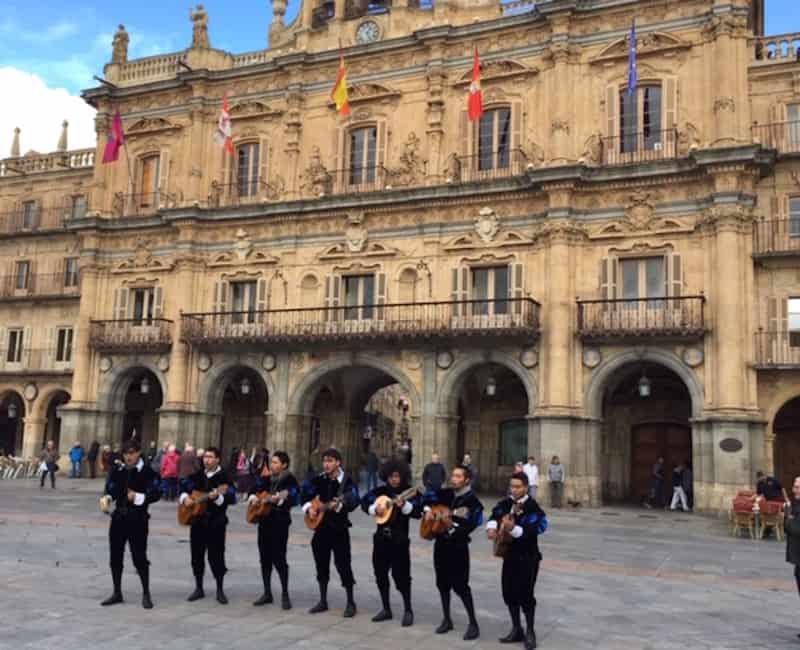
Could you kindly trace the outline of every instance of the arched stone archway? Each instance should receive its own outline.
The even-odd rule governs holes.
[[[772,429],[774,436],[774,473],[786,490],[790,493],[790,487],[795,477],[800,476],[800,395],[788,400],[779,408],[772,422]]]
[[[61,417],[57,409],[69,402],[71,398],[70,394],[66,390],[60,389],[56,389],[44,395],[40,398],[44,409],[44,424],[42,441],[53,440],[57,448],[60,448],[61,438]],[[83,444],[87,450],[91,441],[84,439]]]
[[[167,393],[166,375],[153,364],[145,362],[111,369],[102,379],[97,401],[102,419],[98,421],[97,437],[103,438],[100,442],[118,445],[134,435],[145,448],[153,441],[158,441],[159,421],[159,412]]]
[[[7,389],[0,392],[0,454],[18,456],[22,453],[24,433],[25,429],[26,403],[21,394],[13,389]]]

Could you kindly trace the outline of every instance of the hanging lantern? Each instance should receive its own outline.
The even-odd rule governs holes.
[[[649,397],[651,394],[651,382],[645,374],[643,369],[642,375],[638,382],[638,390],[640,397],[645,398]]]
[[[496,381],[494,377],[490,376],[487,381],[486,387],[485,391],[487,396],[494,397],[496,393],[496,387],[497,389]]]
[[[7,411],[9,419],[15,419],[18,414],[18,409],[16,403],[12,401],[9,403]]]
[[[140,383],[140,390],[141,394],[145,395],[149,394],[150,390],[150,382],[148,377],[144,377]]]
[[[243,377],[240,383],[240,388],[241,394],[246,396],[250,394],[251,389],[251,385],[249,380],[247,377]]]

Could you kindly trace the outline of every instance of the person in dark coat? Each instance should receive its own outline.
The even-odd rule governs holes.
[[[433,453],[431,457],[431,462],[425,466],[422,477],[422,481],[427,491],[437,491],[443,486],[447,478],[446,468],[440,461],[439,454]]]
[[[320,601],[308,611],[312,614],[328,611],[327,590],[330,574],[330,558],[333,553],[336,568],[347,596],[347,602],[343,615],[346,619],[355,616],[354,587],[355,583],[351,563],[351,548],[349,530],[351,526],[348,515],[357,508],[360,502],[357,485],[351,477],[341,468],[342,460],[340,452],[333,447],[322,453],[323,472],[304,484],[303,489],[303,513],[313,512],[313,501],[317,496],[323,504],[332,504],[314,533],[311,545],[316,568],[320,594]]]
[[[91,479],[96,479],[96,466],[100,449],[99,442],[96,440],[91,443],[87,456],[87,462],[90,474]]]
[[[224,577],[227,571],[225,563],[225,540],[228,521],[226,512],[228,506],[236,503],[235,487],[230,477],[220,465],[221,454],[218,448],[210,447],[205,450],[203,458],[204,468],[181,482],[180,504],[192,505],[191,493],[196,490],[208,493],[208,502],[206,512],[192,523],[190,531],[191,562],[196,584],[195,589],[187,600],[191,602],[204,598],[203,580],[205,567],[205,557],[208,553],[208,562],[217,585],[216,600],[223,605],[229,603],[223,588]]]
[[[121,587],[125,544],[129,545],[133,563],[139,575],[143,590],[142,605],[146,610],[153,607],[149,587],[149,562],[147,558],[148,524],[148,506],[158,501],[161,495],[160,478],[142,459],[139,443],[132,439],[125,442],[122,449],[123,463],[109,470],[102,505],[103,509],[108,512],[112,503],[116,506],[112,512],[109,532],[110,566],[113,583],[113,594],[100,604],[108,606],[123,602]]]
[[[786,555],[787,562],[794,565],[794,573],[799,595],[800,593],[800,475],[794,479],[792,489],[792,499],[787,501],[785,507],[785,517],[784,528],[786,535],[786,542],[787,546]]]
[[[378,476],[380,468],[380,461],[376,453],[372,450],[369,450],[366,456],[365,463],[367,475],[366,478],[366,491],[372,490],[378,487]]]
[[[293,474],[289,471],[290,459],[286,451],[276,451],[268,462],[262,462],[260,475],[250,490],[249,502],[257,499],[257,493],[267,491],[273,503],[270,514],[258,521],[258,546],[264,593],[252,604],[259,606],[272,603],[271,578],[273,566],[278,574],[282,590],[282,609],[288,610],[292,607],[288,589],[289,566],[286,559],[289,530],[291,523],[291,508],[299,502],[299,485]]]
[[[461,598],[467,613],[469,621],[463,640],[472,640],[479,637],[479,628],[475,614],[473,597],[469,585],[470,556],[469,552],[470,534],[483,523],[483,506],[471,488],[471,474],[468,468],[458,464],[452,471],[450,480],[453,487],[424,493],[423,501],[425,512],[424,518],[432,518],[432,506],[437,505],[445,505],[452,511],[452,527],[435,539],[433,556],[437,587],[440,593],[443,615],[443,620],[436,630],[436,634],[444,634],[453,629],[450,608],[450,591],[454,592]]]
[[[421,499],[416,495],[406,500],[398,500],[399,496],[410,488],[411,472],[408,465],[398,460],[390,460],[380,469],[381,478],[385,484],[370,491],[362,500],[362,509],[370,516],[383,516],[385,512],[381,504],[376,503],[377,497],[386,496],[395,501],[394,509],[390,518],[386,523],[378,525],[373,540],[372,563],[382,603],[382,610],[372,618],[372,622],[382,622],[393,618],[390,602],[390,592],[389,573],[391,569],[395,585],[403,599],[404,606],[403,627],[412,626],[414,618],[411,603],[411,587],[409,518],[420,519],[422,512]]]
[[[528,476],[523,472],[513,474],[510,480],[510,496],[498,502],[494,508],[487,526],[489,540],[496,540],[501,528],[510,533],[511,543],[503,559],[502,574],[502,593],[512,621],[512,629],[507,636],[499,639],[500,643],[515,643],[524,642],[526,650],[531,650],[537,646],[534,627],[536,602],[534,592],[542,557],[538,546],[538,536],[547,530],[548,524],[545,513],[536,501],[529,494]],[[526,630],[524,634],[521,625],[520,609],[524,613],[526,620]]]

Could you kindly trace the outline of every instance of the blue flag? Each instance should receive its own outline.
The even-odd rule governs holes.
[[[638,85],[637,56],[637,43],[635,22],[631,25],[630,42],[629,60],[628,79],[628,85],[627,92],[629,96],[634,95]]]

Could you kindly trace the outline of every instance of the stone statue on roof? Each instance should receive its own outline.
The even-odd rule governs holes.
[[[129,36],[123,24],[120,24],[113,38],[112,45],[112,63],[123,63],[127,62],[128,54]]]
[[[205,10],[202,4],[198,4],[195,10],[190,9],[190,18],[193,23],[192,48],[210,48],[210,42],[208,32],[208,14]]]

